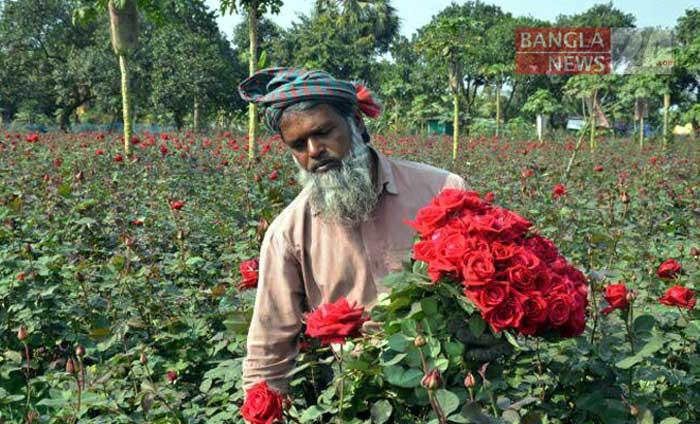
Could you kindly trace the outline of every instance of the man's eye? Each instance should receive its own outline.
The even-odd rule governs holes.
[[[303,140],[298,140],[291,144],[292,149],[299,151],[304,149],[304,148],[306,144]]]

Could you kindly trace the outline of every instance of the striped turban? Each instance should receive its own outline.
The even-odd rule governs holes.
[[[279,133],[279,125],[283,110],[288,106],[295,103],[308,100],[336,100],[348,102],[357,107],[366,115],[371,118],[376,118],[381,112],[381,105],[379,99],[361,83],[341,80],[336,79],[326,72],[319,70],[308,71],[301,68],[277,67],[259,70],[239,85],[239,93],[244,100],[261,105],[265,108],[265,117],[268,127]]]

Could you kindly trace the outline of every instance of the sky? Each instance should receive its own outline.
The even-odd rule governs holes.
[[[654,26],[671,28],[675,26],[678,18],[684,14],[686,9],[693,8],[700,8],[700,0],[620,0],[612,2],[613,6],[627,13],[632,13],[636,18],[636,27]],[[497,5],[514,16],[531,16],[542,19],[554,21],[559,14],[569,15],[582,12],[594,5],[607,2],[603,0],[561,0],[555,1],[494,0],[484,2]],[[430,22],[433,16],[450,4],[454,0],[393,0],[392,5],[397,9],[400,20],[400,33],[409,38],[417,29]],[[292,22],[297,19],[298,14],[309,14],[314,4],[314,0],[284,0],[279,15],[265,15],[284,28],[289,28]],[[233,27],[243,19],[238,15],[230,15],[217,19],[220,28],[230,40]],[[206,4],[212,9],[218,10],[219,0],[206,0]],[[456,1],[459,5],[464,1]]]

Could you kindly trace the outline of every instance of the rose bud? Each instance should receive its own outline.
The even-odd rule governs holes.
[[[174,383],[177,378],[177,373],[174,371],[168,371],[167,374],[167,378],[168,380],[171,384]]]
[[[425,374],[421,381],[421,385],[425,388],[429,390],[434,390],[440,388],[443,384],[442,377],[439,370],[437,368],[433,368],[426,374]]]
[[[637,296],[636,292],[632,290],[629,290],[626,294],[626,300],[630,303],[632,303]]]
[[[83,171],[79,171],[75,176],[75,180],[80,181],[83,179]]]
[[[622,203],[629,203],[629,199],[630,201],[628,194],[626,192],[622,192],[621,195],[621,199]]]
[[[464,383],[464,384],[466,388],[471,388],[475,386],[475,379],[472,373],[470,372],[468,372],[465,378]]]
[[[700,249],[697,248],[697,247],[693,247],[690,249],[690,253],[694,258],[698,258],[700,255]]]
[[[36,419],[38,418],[38,413],[35,411],[29,411],[27,414],[27,422],[30,424]]]
[[[426,344],[426,340],[421,336],[419,336],[414,339],[414,346],[419,347],[421,347],[425,345]]]
[[[144,365],[148,363],[148,361],[147,356],[145,352],[141,352],[141,353],[140,357],[139,362]]]
[[[27,338],[28,335],[26,327],[23,325],[21,325],[17,333],[17,338],[21,341]]]
[[[26,253],[30,253],[32,252],[32,248],[30,244],[28,243],[26,243],[25,246],[25,251]]]
[[[65,369],[68,374],[73,374],[75,371],[75,366],[73,361],[72,358],[69,358],[66,364],[66,368]]]
[[[76,348],[75,352],[78,357],[82,358],[85,354],[85,349],[82,345],[78,345]]]

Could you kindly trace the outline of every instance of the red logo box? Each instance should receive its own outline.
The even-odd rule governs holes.
[[[573,74],[609,74],[611,70],[611,28],[516,28],[516,58],[515,71],[519,74],[541,74],[550,75]]]

